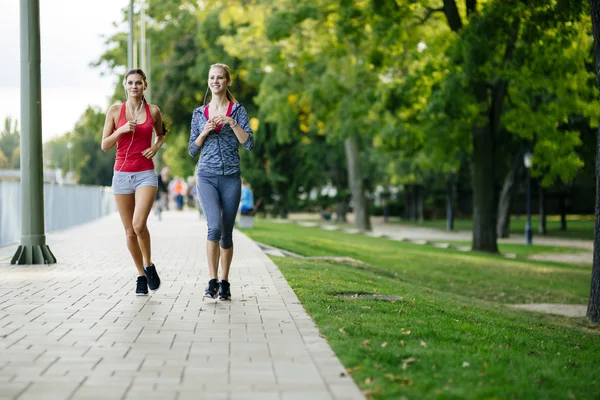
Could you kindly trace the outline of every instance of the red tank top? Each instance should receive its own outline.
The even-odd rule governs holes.
[[[124,172],[140,172],[154,169],[154,164],[152,159],[148,159],[142,155],[143,151],[151,147],[153,134],[153,121],[148,103],[144,102],[144,106],[146,114],[146,120],[143,124],[138,124],[134,132],[126,132],[118,139],[114,170]],[[123,103],[121,107],[120,116],[117,128],[115,130],[119,128],[127,123],[126,114],[126,103]]]

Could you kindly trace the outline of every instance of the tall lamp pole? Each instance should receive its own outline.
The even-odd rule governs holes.
[[[134,58],[134,22],[133,24],[134,16],[134,0],[130,0],[129,4],[128,15],[129,28],[128,37],[128,50],[127,69],[130,70],[135,67]]]
[[[73,177],[72,179],[73,174],[73,170],[72,153],[72,143],[70,140],[67,144],[68,151],[69,165],[68,175],[69,177],[69,183],[73,183]]]
[[[527,152],[524,156],[524,164],[526,168],[527,172],[526,193],[526,207],[527,219],[525,227],[525,241],[527,245],[532,245],[532,236],[533,234],[531,220],[531,194],[530,171],[533,164],[532,160],[532,156],[531,152]]]
[[[21,84],[20,88],[21,98],[21,151],[20,155],[21,167],[21,240],[19,246],[10,264],[51,264],[56,263],[56,259],[46,244],[44,221],[43,170],[42,141],[41,85],[40,23],[39,8],[39,0],[20,0],[20,38]]]

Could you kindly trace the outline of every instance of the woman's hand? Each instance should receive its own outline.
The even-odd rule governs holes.
[[[117,133],[121,134],[133,131],[135,131],[137,124],[137,122],[135,121],[128,121],[127,123],[120,127]]]
[[[232,126],[235,124],[235,120],[233,118],[222,115],[214,118],[213,119],[216,125],[225,124],[231,126]]]
[[[201,136],[207,136],[210,132],[215,130],[217,126],[217,125],[214,121],[214,119],[210,119],[205,125],[203,130],[201,134]]]
[[[151,159],[157,154],[159,147],[160,146],[154,145],[149,148],[143,151],[142,154],[142,155],[148,159]]]

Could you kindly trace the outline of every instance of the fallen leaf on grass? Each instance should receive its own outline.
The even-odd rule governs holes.
[[[395,381],[401,378],[400,376],[397,376],[390,373],[384,375],[385,377],[392,381]]]
[[[405,343],[402,339],[400,342],[401,347],[402,346],[406,345],[405,344]]]
[[[402,360],[402,369],[405,370],[406,370],[410,363],[412,363],[416,361],[417,360],[413,357],[412,357]]]
[[[381,345],[381,347],[385,348],[386,346],[387,348],[388,343],[387,342],[383,342]]]
[[[345,328],[341,327],[343,328],[339,328],[339,332],[341,333],[345,333],[346,332]]]
[[[363,394],[364,394],[366,398],[372,398],[373,396],[373,395],[381,393],[381,389],[379,388],[375,388],[369,391],[364,391]]]
[[[366,339],[362,342],[362,346],[363,348],[367,348],[369,347],[370,339]]]
[[[471,365],[467,362],[465,361],[462,363],[462,367],[465,368],[469,367]]]
[[[423,348],[427,348],[427,344],[423,341],[420,341],[420,346],[425,347]]]
[[[366,383],[364,384],[370,384],[374,382],[374,378],[373,377],[369,377],[367,378],[366,378],[364,382]]]

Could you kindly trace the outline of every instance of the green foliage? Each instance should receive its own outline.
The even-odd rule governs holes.
[[[170,132],[169,136],[168,144],[163,145],[164,150],[162,158],[167,166],[169,166],[171,173],[174,176],[186,177],[194,175],[194,159],[192,162],[188,153],[188,137],[182,133],[170,135],[175,132]]]
[[[71,143],[71,153],[73,169],[77,182],[81,184],[111,186],[114,162],[114,151],[106,152],[102,151],[100,144],[106,114],[97,108],[88,107],[82,115],[71,132],[48,141],[44,146],[44,156],[46,165],[51,168],[60,168],[66,173],[70,168],[68,143]]]
[[[13,121],[10,117],[5,117],[4,124],[0,133],[0,168],[16,169],[20,168],[20,133],[18,128],[17,121]]]
[[[349,2],[340,0],[210,1],[201,2],[172,0],[151,3],[146,13],[150,18],[147,34],[152,44],[152,86],[154,102],[160,106],[173,129],[166,141],[165,157],[183,175],[192,173],[194,161],[187,154],[187,141],[192,110],[203,103],[208,69],[213,62],[225,62],[233,69],[233,93],[257,120],[256,147],[249,155],[242,151],[242,168],[254,181],[257,197],[286,199],[292,206],[299,191],[331,182],[345,186],[345,164],[341,141],[350,136],[360,138],[364,179],[371,188],[379,184],[420,183],[443,180],[463,167],[472,152],[471,128],[488,118],[491,108],[498,100],[493,97],[504,84],[508,89],[494,129],[497,135],[498,166],[507,168],[515,152],[528,148],[534,151],[534,173],[547,185],[573,181],[583,164],[580,127],[575,128],[567,122],[578,114],[595,124],[598,116],[591,53],[590,22],[584,4],[538,0],[532,2],[490,0],[477,3],[476,12],[467,12],[464,2],[447,1],[458,6],[459,25],[450,25],[448,16],[438,10],[441,2],[433,0],[398,2],[379,1]],[[126,35],[121,32],[106,40],[109,48],[97,64],[115,68],[126,63]],[[122,98],[122,88],[118,85],[114,96]]]
[[[0,169],[4,169],[8,168],[8,163],[9,165],[8,159],[0,149]]]

